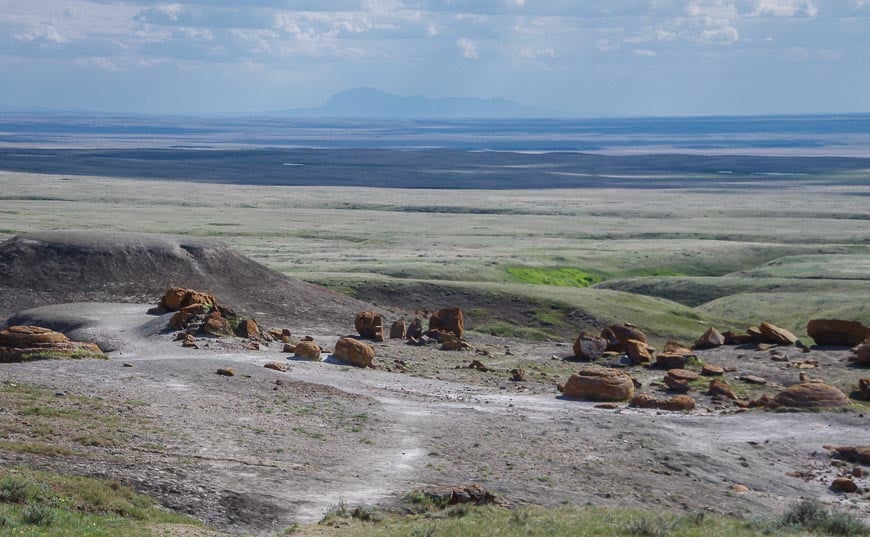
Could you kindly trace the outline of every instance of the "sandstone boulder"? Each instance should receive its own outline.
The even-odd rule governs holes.
[[[177,311],[196,305],[201,305],[210,309],[216,307],[217,301],[213,295],[190,289],[174,287],[167,290],[159,303],[158,307],[170,312]]]
[[[632,365],[636,365],[645,364],[651,362],[654,349],[646,344],[646,342],[633,339],[629,339],[624,342],[625,351]]]
[[[658,399],[650,395],[645,393],[635,395],[629,402],[629,406],[637,408],[657,408],[659,401]]]
[[[860,379],[859,378],[858,391],[852,395],[860,400],[865,401],[870,401],[870,378],[864,378]]]
[[[635,387],[631,377],[626,373],[615,369],[605,368],[594,368],[581,371],[571,376],[564,386],[563,394],[568,397],[599,402],[612,402],[629,400],[634,394]]]
[[[423,334],[423,329],[422,322],[419,318],[415,318],[410,324],[406,332],[406,338],[410,341],[419,341]]]
[[[830,486],[830,489],[835,492],[846,493],[852,493],[858,491],[858,486],[851,478],[847,477],[839,477],[835,478]]]
[[[846,406],[851,404],[846,395],[836,387],[820,382],[808,382],[790,386],[775,396],[768,406],[772,408],[798,408],[802,409],[821,408],[830,408]]]
[[[206,317],[201,329],[205,333],[217,337],[232,337],[235,335],[232,327],[227,319],[223,317],[219,311],[214,311]]]
[[[824,448],[832,452],[833,457],[849,462],[861,464],[866,466],[870,466],[870,446],[843,446],[839,447],[835,446],[824,446]]]
[[[294,352],[295,356],[309,360],[320,361],[322,349],[312,341],[299,341],[294,347]]]
[[[70,341],[64,334],[42,327],[32,326],[11,326],[0,331],[0,363],[19,362],[41,359],[52,359],[84,358],[88,357],[99,358],[105,357],[100,348],[95,344]]]
[[[216,372],[217,375],[231,377],[235,376],[235,371],[231,368],[219,368]]]
[[[854,321],[819,319],[815,319],[808,322],[807,327],[807,334],[819,345],[832,345],[853,346],[862,343],[865,339],[870,338],[870,328],[863,326],[860,322]]]
[[[710,327],[695,343],[695,348],[708,348],[717,347],[723,345],[725,342],[724,336],[713,327]]]
[[[662,349],[662,353],[685,356],[693,356],[694,354],[692,350],[683,346],[679,343],[674,341],[667,341]]]
[[[270,369],[281,372],[286,372],[289,368],[288,364],[281,362],[277,362],[271,361],[273,362],[268,362],[264,364],[264,368]]]
[[[374,347],[350,337],[344,337],[339,339],[334,348],[334,356],[338,359],[358,367],[372,367],[375,354]]]
[[[725,371],[723,367],[718,365],[712,364],[704,364],[702,367],[701,374],[704,376],[719,376],[724,375]]]
[[[601,337],[607,341],[607,351],[622,352],[626,352],[626,342],[631,339],[647,343],[647,336],[635,326],[629,323],[624,323],[621,325],[613,325],[609,326],[602,331]]]
[[[443,308],[429,317],[429,330],[439,330],[453,333],[461,340],[464,334],[464,316],[462,311],[459,307]]]
[[[647,394],[638,394],[631,399],[629,406],[640,408],[652,408],[669,411],[686,411],[694,409],[696,405],[695,401],[692,397],[685,395],[678,395],[670,397],[666,399],[659,399]]]
[[[687,363],[687,356],[680,354],[676,354],[665,353],[656,355],[655,367],[668,370],[673,369],[684,369]]]
[[[664,382],[667,387],[672,390],[681,393],[687,393],[691,388],[689,382],[696,380],[700,377],[696,372],[684,369],[670,369],[664,378]]]
[[[392,323],[389,335],[390,339],[404,339],[406,335],[406,326],[405,319],[399,319]]]
[[[724,345],[742,345],[746,344],[753,343],[753,338],[748,334],[729,331],[723,333]]]
[[[609,344],[606,339],[589,334],[581,333],[575,341],[573,347],[574,356],[580,360],[589,361],[594,361],[601,357]]]
[[[377,341],[384,341],[384,330],[383,321],[380,315],[370,310],[366,310],[357,314],[355,321],[355,328],[361,337]]]
[[[709,384],[708,391],[711,396],[716,396],[723,397],[737,401],[737,397],[727,382],[719,379],[712,379]]]
[[[870,343],[866,342],[858,346],[855,352],[856,352],[855,363],[858,365],[866,367],[870,367]]]
[[[762,322],[759,327],[760,331],[770,342],[781,345],[793,345],[799,340],[796,336],[787,330],[781,328],[766,322]]]

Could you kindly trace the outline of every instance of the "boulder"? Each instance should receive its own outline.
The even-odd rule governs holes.
[[[708,391],[708,395],[722,397],[734,400],[738,399],[737,397],[727,382],[719,379],[712,379],[709,384]]]
[[[669,411],[688,411],[694,409],[696,405],[696,401],[691,397],[687,395],[675,395],[663,400],[659,400],[657,407],[659,409]]]
[[[441,350],[448,351],[454,351],[467,350],[471,348],[467,343],[459,338],[453,332],[435,331],[437,337],[432,338],[441,343]]]
[[[217,375],[231,377],[235,376],[235,371],[231,368],[219,368],[216,372]]]
[[[612,402],[629,400],[634,394],[635,387],[630,375],[619,370],[608,368],[593,368],[581,371],[571,376],[564,386],[563,394],[568,397],[599,402]]]
[[[695,343],[695,348],[708,348],[717,347],[723,345],[725,342],[724,336],[713,327],[710,327]]]
[[[870,338],[870,328],[863,326],[861,322],[854,321],[819,319],[815,319],[808,322],[807,327],[807,334],[819,345],[831,345],[854,346],[862,343],[865,339]]]
[[[857,347],[856,351],[855,364],[866,367],[870,367],[870,343],[865,342]]]
[[[656,355],[655,367],[668,370],[671,369],[681,369],[685,367],[687,363],[687,356],[680,354],[676,354],[664,353],[662,354]]]
[[[835,492],[846,493],[852,493],[858,491],[858,486],[851,478],[847,477],[839,477],[834,479],[834,480],[830,486],[830,489]]]
[[[724,345],[742,345],[746,344],[753,343],[753,338],[748,334],[735,332],[731,331],[727,331],[722,334],[724,339]]]
[[[602,331],[601,337],[607,341],[607,351],[622,352],[626,352],[626,342],[632,339],[646,343],[647,339],[646,335],[636,327],[628,322],[621,325],[613,325],[609,326]]]
[[[216,299],[213,295],[190,289],[174,287],[167,290],[161,299],[158,307],[170,312],[177,311],[196,305],[204,306],[209,310],[215,307],[217,303]]]
[[[759,329],[764,336],[771,342],[781,345],[793,345],[799,340],[796,336],[787,330],[781,328],[766,322],[762,322],[759,327]]]
[[[667,354],[684,356],[686,357],[695,355],[692,350],[683,346],[679,343],[674,341],[667,341],[662,350],[662,354]]]
[[[688,382],[698,379],[699,375],[695,372],[683,369],[670,369],[664,378],[664,382],[667,387],[672,390],[681,393],[687,393],[691,388]]]
[[[350,337],[344,337],[339,339],[335,346],[333,354],[338,359],[358,367],[372,367],[375,354],[374,347]]]
[[[646,344],[646,342],[634,339],[629,339],[624,342],[625,351],[632,365],[638,365],[651,362],[654,349]]]
[[[514,382],[522,382],[526,381],[526,375],[524,370],[520,368],[515,368],[510,371],[510,379]]]
[[[638,394],[631,399],[629,406],[640,408],[652,408],[669,411],[686,411],[694,409],[696,405],[695,401],[692,397],[685,395],[678,395],[670,397],[666,399],[659,399],[646,394]]]
[[[95,357],[105,357],[97,344],[71,341],[63,334],[46,328],[34,326],[11,326],[0,331],[0,363],[19,362],[41,359],[58,358],[56,359]]]
[[[790,386],[775,396],[767,406],[771,408],[799,408],[803,409],[820,408],[832,408],[846,406],[851,404],[845,394],[837,388],[828,384],[819,382],[808,382]]]
[[[694,371],[683,369],[675,368],[667,371],[667,376],[678,379],[687,381],[691,381],[698,380],[700,377],[698,373]]]
[[[223,317],[219,311],[214,311],[206,317],[201,329],[205,333],[217,337],[232,337],[235,335],[232,327],[227,319]]]
[[[462,310],[456,307],[442,309],[430,316],[429,321],[429,330],[437,330],[449,332],[456,334],[457,338],[462,339],[464,334],[464,316]]]
[[[384,341],[384,332],[383,321],[380,315],[370,310],[366,310],[357,314],[355,321],[355,328],[361,337],[377,341]]]
[[[286,363],[273,361],[268,363],[264,364],[264,368],[271,369],[276,371],[283,372],[288,371],[289,367]]]
[[[406,338],[410,340],[419,341],[423,334],[423,329],[422,322],[419,318],[415,318],[410,324],[406,332]]]
[[[399,319],[392,323],[389,335],[390,339],[404,339],[406,334],[406,324],[404,319]]]
[[[843,446],[839,447],[835,446],[824,446],[824,448],[832,452],[833,457],[849,462],[861,464],[866,466],[870,466],[870,446]]]
[[[870,401],[870,378],[863,378],[859,379],[858,388],[857,392],[853,393],[853,397],[863,401]]]
[[[256,339],[260,338],[260,330],[258,325],[255,320],[250,319],[239,321],[238,330],[238,335],[245,338]]]
[[[573,347],[574,356],[581,360],[588,361],[592,361],[596,360],[602,356],[608,346],[608,342],[603,338],[589,334],[581,333],[575,341]]]
[[[294,347],[294,352],[295,356],[309,360],[320,361],[322,349],[312,341],[299,341]]]
[[[756,327],[749,327],[746,332],[752,343],[770,343],[766,336],[761,332],[760,328]]]
[[[718,365],[712,364],[704,364],[701,371],[701,375],[706,376],[719,376],[724,375],[725,371],[723,367]]]

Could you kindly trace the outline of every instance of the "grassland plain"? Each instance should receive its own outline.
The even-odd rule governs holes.
[[[870,286],[870,215],[866,210],[866,176],[855,173],[778,183],[773,191],[764,181],[705,187],[704,181],[682,188],[596,188],[565,190],[421,190],[369,188],[264,186],[63,176],[0,172],[0,239],[24,231],[60,229],[139,231],[218,237],[244,253],[284,273],[393,306],[437,306],[461,296],[472,310],[471,299],[488,296],[489,305],[481,305],[480,318],[470,315],[470,328],[505,334],[530,326],[539,337],[569,338],[579,329],[593,329],[611,321],[632,320],[660,338],[692,338],[707,324],[737,327],[767,319],[801,333],[809,316],[846,315],[870,323],[866,300]],[[525,312],[505,306],[511,299],[532,304]]]

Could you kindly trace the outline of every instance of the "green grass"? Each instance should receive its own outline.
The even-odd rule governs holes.
[[[149,526],[153,524],[172,524],[199,525],[196,521],[158,508],[153,500],[115,482],[27,469],[6,467],[0,469],[0,534],[27,537],[105,537],[121,535],[133,537],[152,536]]]
[[[509,274],[517,281],[524,283],[536,285],[546,285],[564,287],[574,287],[585,288],[600,282],[602,279],[600,276],[588,273],[575,268],[563,267],[508,267],[504,270]]]
[[[443,508],[435,506],[423,513],[409,516],[389,515],[374,518],[374,522],[365,521],[354,515],[356,511],[345,506],[340,510],[334,510],[319,527],[297,529],[297,534],[302,536],[403,537],[429,536],[436,537],[642,537],[758,537],[766,535],[789,537],[802,537],[831,535],[864,536],[869,535],[867,527],[852,517],[821,509],[824,514],[807,521],[790,522],[786,518],[761,521],[748,521],[710,515],[704,513],[674,514],[639,510],[591,507],[558,509],[528,508],[513,510],[497,507],[471,507],[459,506]],[[836,521],[818,524],[817,520]]]

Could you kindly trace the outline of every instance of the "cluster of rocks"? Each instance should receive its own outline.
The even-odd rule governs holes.
[[[423,322],[418,316],[407,325],[404,318],[394,321],[390,326],[389,339],[406,339],[409,344],[418,345],[440,344],[442,350],[466,350],[472,348],[464,339],[464,315],[461,309],[456,307],[442,309],[434,313],[428,314],[428,330],[423,330]],[[360,337],[378,342],[385,341],[384,322],[382,316],[374,311],[364,310],[357,315],[355,321],[355,327]]]
[[[687,394],[698,387],[702,377],[715,377],[701,384],[716,404],[728,401],[741,408],[785,408],[806,409],[833,408],[851,405],[849,398],[835,386],[811,380],[802,374],[800,383],[788,387],[773,397],[764,394],[754,400],[742,400],[722,377],[727,369],[714,364],[703,364],[699,372],[686,368],[691,362],[698,363],[693,349],[707,349],[724,345],[803,346],[794,334],[771,323],[764,322],[742,333],[730,332],[721,333],[712,326],[697,339],[692,349],[668,340],[660,354],[649,344],[646,335],[637,327],[629,323],[608,326],[599,335],[581,333],[575,341],[573,348],[575,359],[593,361],[603,357],[620,358],[632,366],[642,365],[667,370],[661,384],[671,395],[661,398],[645,393],[634,395],[639,383],[623,370],[599,367],[584,370],[572,375],[560,390],[567,397],[599,402],[629,401],[629,406],[667,410],[692,410],[697,402]],[[807,332],[818,345],[856,345],[854,362],[859,365],[870,365],[870,329],[854,321],[814,320],[808,324]],[[856,398],[870,400],[870,379],[860,379]],[[738,378],[748,383],[765,384],[765,379],[749,375]]]
[[[870,466],[870,446],[822,446],[830,452],[832,457],[839,460],[834,461],[834,465],[841,468],[839,474],[831,483],[830,488],[832,491],[840,493],[851,493],[860,492],[859,484],[854,480],[868,477],[868,471],[862,466]],[[850,463],[860,465],[849,468]],[[869,492],[865,486],[864,492]]]
[[[0,363],[19,362],[41,359],[60,359],[105,357],[101,349],[96,344],[92,343],[71,341],[66,335],[43,327],[33,326],[11,326],[0,330]]]

